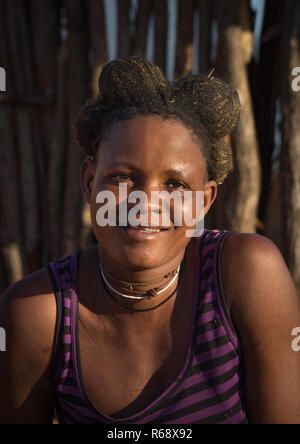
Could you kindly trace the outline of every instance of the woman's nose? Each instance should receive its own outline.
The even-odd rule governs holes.
[[[170,218],[168,216],[168,209],[165,209],[165,202],[164,204],[165,197],[160,188],[156,185],[149,184],[145,184],[136,190],[128,196],[128,203],[129,201],[128,210],[133,206],[138,205],[139,213],[139,220],[141,225],[147,225],[158,226],[169,225]],[[162,220],[162,215],[167,212],[167,213]],[[166,192],[164,189],[164,193]]]

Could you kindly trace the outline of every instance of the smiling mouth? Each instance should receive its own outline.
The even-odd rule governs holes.
[[[130,226],[126,227],[123,228],[133,230],[138,230],[142,232],[148,232],[152,233],[164,231],[168,230],[172,227],[165,228],[167,227],[152,227],[138,226],[136,227]]]
[[[128,240],[133,241],[141,242],[144,241],[150,241],[161,237],[172,231],[173,226],[168,228],[164,227],[147,227],[139,226],[135,227],[131,226],[127,226],[125,227],[119,227],[123,230],[122,231]]]

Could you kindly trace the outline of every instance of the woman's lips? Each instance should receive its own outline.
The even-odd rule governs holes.
[[[172,227],[168,228],[161,228],[163,229],[155,228],[151,229],[151,227],[142,227],[138,226],[140,227],[120,227],[127,239],[141,241],[152,240],[160,238],[168,233],[172,230]]]

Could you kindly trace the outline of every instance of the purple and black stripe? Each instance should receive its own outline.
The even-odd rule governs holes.
[[[76,252],[62,260],[50,263],[49,270],[53,281],[57,303],[57,317],[55,349],[53,359],[53,378],[56,389],[56,408],[59,422],[63,424],[102,424],[106,423],[127,424],[193,424],[248,424],[243,397],[243,383],[241,363],[241,347],[235,331],[226,311],[220,276],[220,256],[224,239],[230,231],[224,230],[211,230],[205,229],[196,241],[196,280],[194,284],[194,306],[189,348],[184,367],[176,380],[158,398],[139,413],[133,416],[116,420],[101,413],[92,404],[84,388],[81,373],[80,357],[78,343],[78,318],[77,273],[80,251]]]

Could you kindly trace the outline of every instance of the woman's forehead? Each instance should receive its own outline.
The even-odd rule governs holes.
[[[206,163],[201,151],[201,142],[193,135],[191,131],[178,121],[174,119],[163,119],[158,116],[139,116],[127,121],[122,121],[117,123],[110,129],[105,138],[100,144],[99,149],[99,159],[101,164],[105,163],[127,162],[144,165],[152,163],[165,167],[180,164],[184,167],[197,163],[199,169],[199,164]]]

